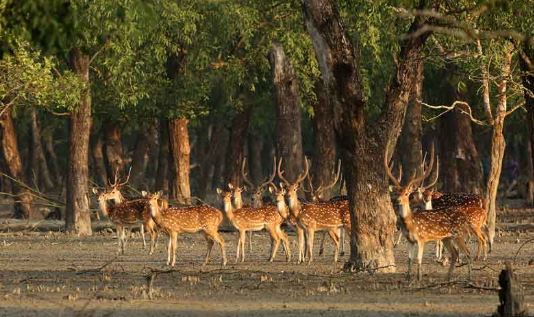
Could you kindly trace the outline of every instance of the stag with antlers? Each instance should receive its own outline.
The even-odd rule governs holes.
[[[413,174],[405,185],[401,185],[400,179],[394,177],[388,162],[388,152],[386,147],[384,159],[384,166],[387,175],[393,183],[393,187],[398,195],[396,201],[398,205],[397,214],[402,231],[409,244],[408,278],[411,279],[412,264],[415,254],[417,254],[417,276],[418,280],[422,279],[421,265],[425,243],[431,241],[442,241],[447,249],[451,254],[451,261],[448,274],[449,279],[451,278],[455,267],[455,263],[459,255],[457,250],[454,245],[465,254],[468,260],[469,276],[471,272],[471,262],[470,253],[465,243],[464,238],[469,228],[464,206],[445,207],[437,209],[427,210],[411,210],[409,196],[415,191],[416,187],[421,181],[429,176],[434,162],[434,149],[432,146],[430,162],[427,168],[424,169],[422,175],[416,178]]]
[[[144,249],[146,247],[146,242],[144,233],[144,229],[147,229],[151,238],[149,254],[152,254],[155,248],[158,234],[155,223],[151,217],[147,200],[143,198],[126,201],[120,191],[121,187],[127,184],[130,176],[130,171],[124,183],[119,181],[118,171],[116,171],[113,183],[108,180],[109,188],[99,193],[98,188],[93,188],[93,192],[97,197],[101,212],[110,219],[115,226],[118,238],[119,246],[119,253],[124,254],[126,242],[126,229],[132,227],[136,227],[140,225],[140,231],[142,236]],[[113,201],[114,205],[108,207],[108,201]]]
[[[339,242],[338,229],[343,226],[350,231],[350,219],[348,215],[348,200],[338,200],[325,202],[309,203],[301,203],[298,198],[297,192],[309,171],[309,163],[306,157],[304,162],[305,166],[304,172],[298,176],[295,182],[291,183],[283,176],[284,172],[281,169],[282,158],[280,159],[277,169],[278,175],[285,185],[289,202],[290,217],[289,222],[294,225],[297,232],[299,249],[299,263],[303,262],[307,255],[309,264],[313,261],[313,253],[314,235],[316,231],[326,231],[335,243],[334,262],[337,262],[339,251]],[[306,255],[304,245],[305,241],[305,236],[307,241]]]

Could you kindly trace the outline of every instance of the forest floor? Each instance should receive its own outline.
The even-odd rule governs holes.
[[[105,229],[91,237],[75,237],[56,232],[0,232],[0,316],[285,316],[491,316],[498,304],[498,275],[506,260],[512,260],[523,243],[534,238],[534,232],[514,227],[499,232],[493,252],[486,261],[475,262],[472,281],[466,282],[467,266],[456,267],[455,283],[446,283],[446,268],[433,260],[434,244],[427,245],[423,267],[424,277],[420,285],[410,284],[405,279],[407,256],[405,241],[395,249],[397,272],[389,274],[343,273],[341,269],[346,256],[334,266],[332,262],[332,244],[328,240],[324,257],[316,255],[321,235],[316,236],[315,263],[308,266],[285,262],[285,257],[280,250],[274,263],[267,262],[270,243],[266,232],[255,233],[253,237],[253,251],[246,254],[246,263],[235,264],[236,233],[223,233],[230,264],[225,268],[220,267],[220,251],[215,245],[211,263],[206,266],[201,265],[206,248],[202,235],[184,235],[179,238],[177,264],[173,271],[158,274],[153,278],[151,288],[147,283],[154,270],[166,271],[166,238],[161,237],[154,255],[148,257],[138,234],[129,240],[125,255],[117,256],[117,241],[114,234]],[[525,244],[516,257],[514,267],[525,288],[526,299],[531,315],[534,310],[534,240]],[[506,223],[534,223],[534,210],[514,209],[501,213],[500,221]],[[296,250],[295,235],[291,231],[290,238],[293,254]]]

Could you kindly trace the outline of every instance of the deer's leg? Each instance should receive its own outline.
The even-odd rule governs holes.
[[[249,252],[253,253],[252,252],[252,233],[254,232],[250,231],[249,232]]]
[[[120,225],[116,225],[116,231],[118,243],[118,249],[117,253],[119,254],[123,254],[123,237],[122,239],[123,231],[123,227]]]
[[[334,243],[335,248],[334,253],[334,262],[335,264],[338,260],[339,250],[339,237],[336,231],[339,231],[336,229],[334,230],[330,230],[327,232],[333,241]],[[324,237],[324,235],[322,236]],[[324,238],[322,239],[324,240]]]
[[[305,258],[304,251],[305,243],[304,234],[304,230],[300,227],[297,226],[296,229],[297,230],[298,246],[299,254],[298,259],[298,263],[302,263],[303,262]]]
[[[173,236],[172,241],[172,261],[171,266],[175,266],[176,259],[177,243],[178,234],[177,232],[173,232],[172,235]]]
[[[436,258],[438,261],[442,259],[442,255],[443,243],[442,244],[441,240],[437,240],[439,241],[436,241],[436,247],[435,254]]]
[[[227,262],[227,260],[225,250],[225,243],[223,239],[220,235],[217,230],[217,228],[216,228],[208,233],[213,241],[217,242],[219,245],[221,249],[222,262],[222,266],[225,266]]]
[[[205,265],[209,262],[210,256],[214,243],[214,241],[210,235],[206,232],[204,232],[204,236],[206,240],[207,244],[207,251],[205,259],[203,265]]]
[[[239,233],[237,245],[236,255],[236,259],[235,263],[238,263],[240,257],[241,243],[241,237],[242,235],[240,230]]]
[[[277,233],[282,240],[283,246],[285,253],[286,257],[286,261],[289,262],[291,261],[291,251],[289,242],[287,234],[282,230],[280,226],[278,226],[276,227]]]
[[[413,259],[415,258],[416,252],[417,244],[413,243],[409,243],[408,246],[408,263],[407,278],[409,281],[411,280],[413,264]]]
[[[241,233],[240,231],[241,248],[241,262],[244,262],[245,260],[245,254],[246,236],[246,231],[242,231]]]
[[[140,231],[142,237],[143,243],[143,249],[146,249],[146,241],[145,239],[144,224],[141,224]]]
[[[398,237],[394,243],[394,247],[398,246],[400,244],[403,234],[401,230],[399,230],[399,232]]]
[[[417,248],[417,277],[418,281],[421,281],[422,279],[422,270],[421,268],[422,264],[422,260],[424,252],[424,247],[425,243],[423,242],[419,242],[418,240],[417,246],[418,250]]]
[[[481,231],[481,230],[482,229],[474,227],[476,228],[472,228],[472,230],[475,234],[477,238],[477,253],[474,260],[478,260],[480,258],[481,250],[482,250],[484,257],[483,259],[486,260],[487,256],[487,252],[486,245],[487,242],[486,239]]]
[[[458,249],[465,254],[468,262],[468,280],[472,279],[471,278],[472,270],[472,262],[470,253],[469,249],[465,243],[463,237],[457,237],[455,240],[456,244],[458,245]]]
[[[308,228],[307,232],[307,236],[308,254],[309,258],[308,259],[308,266],[313,260],[313,245],[315,232],[315,228],[311,227],[313,228]]]
[[[271,246],[272,244],[271,251],[271,255],[269,259],[269,262],[273,262],[279,247],[281,238],[280,237],[277,232],[275,227],[267,227],[267,231],[268,230],[271,237]]]
[[[171,260],[172,242],[172,236],[170,232],[168,235],[168,240],[167,255],[168,253],[167,261],[167,265],[169,265],[171,264]]]
[[[448,276],[448,280],[450,281],[455,268],[456,262],[458,258],[458,252],[451,242],[450,238],[448,238],[443,240],[443,243],[445,247],[451,255],[451,260],[449,266]]]
[[[339,232],[340,242],[341,249],[339,254],[341,255],[339,256],[344,256],[345,254],[344,248],[345,242],[345,230],[343,226],[339,228]]]
[[[158,234],[158,233],[155,227],[155,223],[151,220],[149,220],[146,225],[147,228],[149,232],[151,240],[149,255],[153,254],[156,245],[156,241]]]

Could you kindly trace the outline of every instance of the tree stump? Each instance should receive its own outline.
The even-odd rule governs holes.
[[[524,302],[524,294],[523,289],[517,276],[513,272],[511,261],[505,261],[505,270],[502,270],[499,276],[499,283],[501,288],[499,291],[499,295],[500,305],[498,306],[497,313],[493,316],[506,317],[511,317],[528,316],[528,310],[526,305]]]

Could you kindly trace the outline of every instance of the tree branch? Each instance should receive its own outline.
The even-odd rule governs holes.
[[[484,126],[488,126],[489,124],[473,117],[472,112],[470,105],[466,102],[457,100],[457,101],[452,102],[454,103],[449,106],[443,105],[438,106],[434,106],[423,102],[421,100],[421,104],[426,107],[433,109],[444,109],[446,110],[440,113],[440,114],[435,116],[428,119],[422,119],[426,122],[428,122],[436,119],[440,117],[446,113],[455,109],[457,105],[462,105],[466,106],[468,110],[466,112],[464,109],[460,109],[459,111],[464,114],[465,114],[469,117],[471,121],[479,125]]]

